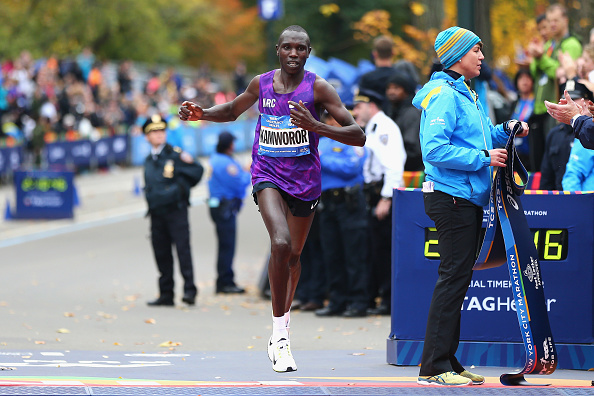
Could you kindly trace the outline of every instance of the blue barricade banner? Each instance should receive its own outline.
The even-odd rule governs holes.
[[[62,165],[73,165],[81,167],[89,166],[106,165],[112,163],[123,162],[127,160],[128,152],[128,137],[124,135],[117,135],[115,136],[102,138],[95,141],[88,140],[64,141],[48,143],[45,148],[45,154],[49,166]]]
[[[73,177],[74,173],[69,171],[14,171],[14,182],[16,194],[16,208],[12,217],[26,219],[46,219],[69,218],[73,218],[74,192]]]
[[[23,149],[20,145],[15,147],[6,147],[0,148],[0,176],[5,174],[16,170],[20,167],[23,160]]]

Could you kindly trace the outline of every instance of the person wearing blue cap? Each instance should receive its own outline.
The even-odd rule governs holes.
[[[421,118],[420,141],[426,177],[423,185],[425,212],[434,221],[438,234],[440,261],[437,280],[430,305],[418,384],[427,385],[460,386],[484,383],[484,377],[467,371],[458,361],[455,355],[459,343],[460,333],[461,308],[472,277],[482,223],[483,207],[488,203],[493,175],[492,166],[505,167],[507,153],[504,146],[517,121],[511,120],[494,127],[474,91],[470,89],[468,80],[479,75],[483,58],[481,38],[469,30],[459,27],[452,27],[439,33],[435,42],[435,50],[445,70],[433,73],[429,82],[422,87],[413,99],[413,104],[422,111]],[[528,125],[522,122],[523,131],[515,136],[522,137],[528,135]]]
[[[218,243],[216,293],[231,294],[240,294],[246,291],[237,286],[234,279],[234,272],[232,266],[235,252],[236,240],[236,219],[243,202],[247,187],[250,183],[250,175],[248,171],[244,170],[233,156],[235,148],[235,138],[228,130],[220,133],[215,153],[209,158],[212,171],[208,184],[210,196],[208,202],[210,215],[215,225]]]

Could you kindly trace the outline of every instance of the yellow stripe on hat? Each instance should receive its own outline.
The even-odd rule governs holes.
[[[461,28],[451,37],[436,51],[438,56],[441,57],[445,52],[453,47],[456,43],[468,30],[464,29],[465,28]]]
[[[441,92],[442,86],[439,86],[431,90],[423,100],[421,104],[422,109],[426,109],[427,106],[429,101],[430,101],[431,97]]]

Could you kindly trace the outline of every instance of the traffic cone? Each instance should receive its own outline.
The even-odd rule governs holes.
[[[140,196],[141,194],[141,190],[139,177],[135,175],[134,179],[134,183],[133,192],[134,196]]]
[[[10,220],[13,218],[9,200],[7,197],[6,202],[5,217],[5,220]]]

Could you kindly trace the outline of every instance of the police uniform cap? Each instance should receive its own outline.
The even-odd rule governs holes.
[[[593,100],[594,94],[583,84],[573,79],[565,81],[567,82],[561,86],[560,96],[563,97],[563,92],[567,89],[570,98],[575,100],[580,99]]]
[[[167,122],[159,115],[155,114],[148,118],[147,119],[143,125],[143,133],[146,134],[153,131],[160,130],[165,130],[167,126]]]
[[[368,103],[372,102],[381,107],[384,101],[384,96],[376,91],[370,89],[364,88],[360,88],[355,96],[354,95],[353,102],[354,104],[361,103]]]
[[[235,139],[236,139],[234,135],[227,131],[224,131],[219,134],[218,142],[216,148],[217,153],[222,153],[227,150]]]

